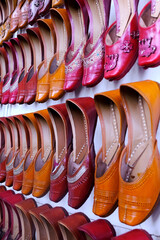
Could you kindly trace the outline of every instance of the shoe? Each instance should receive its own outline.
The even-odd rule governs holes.
[[[119,177],[119,161],[121,153],[124,147],[125,134],[126,130],[126,121],[119,89],[111,91],[105,92],[95,95],[95,103],[101,126],[102,138],[102,146],[99,151],[95,159],[95,181],[94,194],[93,213],[99,216],[104,217],[108,216],[114,211],[117,206],[119,185],[118,183]]]
[[[19,23],[18,27],[21,28],[25,28],[28,24],[28,18],[29,4],[29,0],[22,0],[23,3],[22,4],[20,8]]]
[[[41,197],[45,195],[48,192],[50,184],[50,175],[52,170],[53,158],[54,150],[53,152],[54,140],[54,135],[51,121],[47,110],[42,110],[35,113],[34,114],[38,124],[40,132],[41,146],[35,157],[34,168],[34,179],[32,195],[35,197]],[[46,137],[46,133],[47,135],[47,140]]]
[[[118,80],[125,76],[127,72],[131,69],[137,58],[138,54],[138,17],[137,8],[139,0],[130,0],[130,5],[128,9],[124,13],[124,8],[121,0],[115,0],[115,5],[117,16],[117,21],[112,24],[108,29],[105,34],[105,60],[104,73],[104,77],[109,80]],[[128,1],[125,2],[127,7]],[[129,20],[124,22],[123,19]],[[125,18],[123,17],[125,13]]]
[[[126,240],[124,239],[131,240],[153,240],[151,236],[147,231],[140,229],[135,229],[133,230],[132,230],[119,236],[111,238],[113,239],[111,240]]]
[[[78,212],[66,217],[58,222],[59,226],[60,227],[63,238],[63,239],[67,239],[67,238],[78,240],[84,240],[86,239],[82,232],[81,233],[78,229],[78,227],[88,222],[90,222],[89,218],[84,214],[80,212]],[[66,236],[69,236],[69,238],[68,237],[66,238]]]
[[[160,164],[159,160],[160,158],[157,146],[156,133],[159,121],[160,115],[159,107],[160,103],[160,92],[158,83],[147,79],[146,81],[124,84],[120,86],[120,91],[127,120],[128,128],[128,144],[124,149],[120,157],[119,176],[119,220],[124,223],[132,226],[142,223],[152,212],[153,208],[156,204],[160,191]]]
[[[89,195],[93,187],[94,177],[94,165],[95,167],[94,161],[95,157],[94,144],[94,135],[97,119],[97,115],[93,98],[87,97],[83,97],[85,98],[70,99],[66,101],[67,109],[71,124],[73,135],[73,150],[69,157],[67,174],[68,188],[69,195],[68,196],[68,205],[73,208],[77,209],[85,202]]]
[[[52,0],[52,8],[61,7],[64,5],[64,0]]]
[[[100,82],[103,78],[104,74],[104,33],[108,26],[110,11],[110,7],[111,1],[109,0],[105,0],[101,1],[97,0],[96,2],[88,0],[85,0],[85,4],[88,12],[90,22],[89,29],[89,37],[86,44],[84,48],[83,70],[83,74],[82,85],[85,86],[90,87],[94,86]],[[97,23],[99,27],[97,29]]]
[[[36,102],[44,102],[48,100],[49,96],[49,90],[50,86],[49,84],[48,69],[50,61],[54,55],[55,51],[55,34],[52,21],[51,19],[40,19],[42,20],[38,20],[38,24],[40,32],[44,47],[44,58],[43,62],[39,65],[37,76],[37,85]]]
[[[20,218],[20,220],[22,228],[22,239],[34,239],[35,234],[35,230],[33,222],[31,217],[29,213],[29,210],[33,209],[37,207],[36,201],[33,199],[32,198],[28,198],[28,199],[22,201],[16,204],[15,205],[19,214]]]
[[[89,239],[98,240],[111,240],[115,235],[116,237],[116,233],[114,228],[110,222],[104,219],[99,219],[92,222],[87,223],[78,227],[78,231],[79,230],[84,233],[85,237]]]
[[[35,100],[37,88],[37,74],[38,68],[40,64],[43,60],[43,51],[44,51],[43,47],[43,43],[41,38],[40,33],[38,28],[30,28],[32,29],[27,29],[27,33],[30,40],[31,45],[33,50],[33,63],[29,70],[28,71],[28,75],[26,80],[25,89],[25,97],[24,102],[30,104],[34,102]]]
[[[50,179],[50,188],[49,197],[51,201],[57,202],[61,200],[66,194],[68,192],[67,173],[68,158],[72,150],[72,134],[71,127],[67,111],[65,104],[57,104],[59,105],[50,106],[48,109],[52,123],[54,131],[56,142],[55,149],[55,153],[53,159],[53,165],[51,174]]]
[[[40,17],[46,15],[49,11],[49,10],[51,7],[51,0],[42,0],[42,4],[43,4],[42,8],[38,11],[38,13]]]
[[[2,96],[3,82],[4,82],[6,78],[8,78],[9,73],[8,72],[8,60],[7,53],[4,47],[1,47],[0,50],[0,58],[1,68],[0,79],[1,77],[0,86],[0,104],[2,100]]]
[[[54,235],[54,238],[58,240],[59,240],[63,239],[62,234],[59,227],[58,222],[59,221],[63,219],[68,216],[68,212],[62,207],[54,207],[42,213],[40,213],[41,220],[43,223],[45,227],[47,234],[48,238],[52,239]]]
[[[25,121],[27,128],[28,128],[29,136],[30,147],[26,156],[23,167],[23,176],[22,189],[22,193],[26,195],[27,195],[31,193],[33,188],[34,174],[34,161],[37,152],[38,152],[40,145],[40,135],[38,125],[33,113],[27,113],[29,114],[22,115],[22,116]]]
[[[31,0],[29,4],[28,18],[28,22],[31,26],[32,25],[35,23],[39,16],[39,11],[43,8],[45,0]]]
[[[31,217],[35,227],[36,233],[36,238],[39,240],[41,240],[46,239],[47,233],[46,234],[46,229],[41,219],[40,214],[47,211],[47,210],[51,209],[51,206],[48,204],[44,204],[44,205],[34,208],[30,210],[29,209],[29,213]]]
[[[71,24],[72,37],[70,46],[67,50],[65,57],[65,79],[64,90],[67,91],[73,91],[79,87],[81,85],[83,73],[83,52],[84,46],[86,42],[86,39],[88,27],[88,15],[86,7],[83,0],[77,1],[79,0],[75,0],[73,1],[70,0],[66,2],[66,7]]]
[[[145,5],[140,14],[138,24],[139,22],[139,49],[138,62],[139,66],[146,67],[155,67],[159,65],[160,63],[160,59],[159,61],[160,56],[160,52],[158,49],[159,42],[160,40],[158,27],[160,23],[159,13],[160,9],[160,5],[155,1],[150,1]],[[155,2],[156,5],[152,7],[152,3],[153,3]]]
[[[27,127],[25,122],[22,116],[23,115],[19,115],[14,117],[17,125],[19,135],[20,143],[19,148],[16,153],[14,158],[13,165],[13,189],[18,191],[19,190],[20,190],[22,186],[23,176],[23,169],[25,160],[28,155],[29,149],[28,151],[29,145],[29,135]]]
[[[51,60],[49,64],[48,75],[50,85],[49,96],[50,99],[57,100],[61,98],[64,94],[65,93],[63,89],[65,80],[65,66],[64,59],[65,53],[70,41],[71,31],[70,23],[66,9],[52,9],[50,10],[54,28],[55,28],[56,38],[56,39],[59,44],[57,45],[56,52]]]
[[[10,24],[10,29],[11,33],[15,33],[18,29],[19,25],[19,21],[20,11],[22,5],[24,1],[23,0],[21,1],[17,1],[17,4],[14,10],[11,15]]]

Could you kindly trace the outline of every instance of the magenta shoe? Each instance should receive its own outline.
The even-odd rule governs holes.
[[[10,90],[10,85],[11,79],[9,75],[9,73],[7,73],[3,79],[2,93],[2,97],[1,102],[3,104],[7,104],[9,102]]]
[[[16,102],[18,90],[18,83],[19,75],[18,71],[14,71],[12,75],[11,83],[10,88],[10,92],[9,103],[11,104],[15,104]]]

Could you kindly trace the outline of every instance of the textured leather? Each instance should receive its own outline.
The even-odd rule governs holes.
[[[22,189],[22,193],[26,195],[30,194],[31,193],[33,188],[34,174],[34,160],[39,148],[40,148],[40,135],[38,125],[33,113],[27,113],[29,114],[22,115],[24,119],[29,132],[30,146],[29,150],[25,159],[23,169],[23,176]]]
[[[25,28],[27,26],[28,22],[28,16],[29,4],[29,0],[24,0],[22,3],[21,7],[20,8],[19,23],[19,28]]]
[[[41,143],[41,147],[37,153],[35,157],[34,175],[34,179],[32,195],[36,197],[40,197],[47,193],[49,189],[50,183],[50,176],[52,169],[53,158],[54,150],[53,152],[54,140],[54,134],[52,124],[47,110],[42,110],[35,113],[34,114],[38,124],[40,132]],[[46,139],[46,135],[47,133],[47,137]]]
[[[121,153],[124,147],[124,143],[126,128],[126,121],[119,89],[111,91],[105,92],[95,95],[95,103],[101,126],[102,138],[102,146],[98,152],[95,161],[95,181],[94,196],[93,211],[96,215],[103,216],[110,215],[117,205],[119,188],[119,182],[118,184],[119,176],[119,161]]]
[[[64,92],[63,88],[65,79],[65,67],[64,58],[66,50],[70,42],[71,30],[71,28],[68,16],[66,9],[52,9],[50,10],[54,28],[55,29],[57,45],[55,54],[51,60],[49,65],[48,74],[49,81],[50,85],[49,98],[54,99],[52,100],[57,100],[63,96]]]
[[[127,27],[125,31],[122,35],[117,41],[110,44],[108,44],[107,40],[109,37],[111,32],[114,31],[115,38],[116,36],[116,22],[113,23],[108,29],[105,34],[105,60],[104,73],[104,77],[109,80],[118,80],[120,79],[128,72],[135,62],[137,58],[138,54],[138,24],[137,13],[135,13],[135,14]]]
[[[151,236],[147,231],[140,229],[135,229],[133,230],[128,232],[116,237],[113,237],[112,240],[135,240],[133,239],[140,240],[153,240]]]
[[[10,26],[10,31],[13,33],[17,31],[18,30],[19,22],[20,11],[21,5],[22,5],[24,1],[19,1],[18,0],[17,5],[11,15]]]
[[[52,172],[50,178],[50,188],[49,197],[51,201],[57,202],[61,200],[64,197],[68,190],[67,175],[67,171],[68,159],[71,151],[72,145],[72,134],[71,127],[67,111],[65,104],[57,104],[59,105],[50,106],[48,109],[53,126],[55,137],[56,146],[55,147],[55,151],[53,159],[53,163]]]
[[[59,227],[58,222],[59,221],[68,216],[68,212],[62,207],[54,207],[42,213],[40,213],[41,219],[43,223],[47,233],[48,239],[50,239],[54,238],[54,240],[63,240],[62,234]]]
[[[71,124],[73,135],[73,150],[69,157],[67,174],[68,186],[69,195],[68,196],[68,205],[74,208],[78,208],[85,202],[89,195],[93,187],[94,177],[94,160],[95,156],[94,145],[93,139],[96,125],[97,117],[94,101],[93,99],[88,97],[83,97],[85,98],[69,99],[66,102],[67,109]]]
[[[30,198],[27,199],[22,201],[16,204],[15,205],[19,214],[20,218],[20,220],[22,228],[22,239],[34,239],[34,235],[35,231],[34,225],[31,217],[29,213],[29,210],[36,208],[37,205],[34,199]]]
[[[120,90],[128,125],[128,143],[121,154],[119,172],[119,218],[121,222],[130,225],[137,225],[144,221],[152,212],[152,210],[157,201],[160,191],[160,170],[159,155],[156,138],[156,131],[158,126],[160,113],[159,112],[160,96],[158,83],[150,80],[125,84],[121,85]],[[137,123],[139,127],[137,131]]]
[[[114,228],[110,222],[104,219],[99,219],[92,222],[87,223],[78,227],[78,230],[83,231],[86,237],[86,240],[88,236],[90,238],[88,239],[97,240],[111,240],[115,235],[116,237],[116,233]]]
[[[158,18],[152,18],[151,15],[150,10],[151,12],[151,1],[147,3],[142,10],[139,16],[139,49],[138,62],[139,66],[148,67],[152,67],[156,66],[160,64],[159,57],[160,59],[159,43],[160,39],[159,34],[159,29],[160,19]],[[147,25],[147,21],[148,22],[151,21],[151,25]],[[146,21],[145,18],[149,20]],[[143,21],[143,26],[142,24]]]
[[[70,237],[76,240],[84,240],[86,239],[82,232],[81,233],[78,229],[78,227],[88,222],[90,222],[89,218],[84,214],[79,212],[74,214],[73,214],[59,221],[58,221],[61,231],[62,235],[64,240],[69,240],[70,238]]]
[[[54,56],[55,50],[55,34],[52,21],[51,19],[40,19],[42,20],[38,20],[38,25],[40,32],[41,37],[43,42],[44,48],[44,58],[43,62],[39,65],[37,76],[37,86],[36,101],[39,102],[46,102],[44,101],[48,100],[49,94],[49,84],[48,69],[51,58]]]

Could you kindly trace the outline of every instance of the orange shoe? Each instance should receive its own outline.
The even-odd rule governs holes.
[[[119,218],[121,222],[132,226],[142,223],[152,212],[153,208],[156,204],[160,191],[160,158],[157,146],[156,133],[159,121],[160,113],[160,92],[158,83],[150,80],[131,83],[121,85],[120,90],[121,96],[123,100],[123,104],[126,115],[128,126],[128,143],[121,154],[119,172]]]
[[[40,32],[44,47],[44,58],[43,62],[39,65],[37,76],[37,85],[36,102],[44,102],[48,100],[49,96],[49,84],[48,69],[51,58],[54,56],[55,50],[55,34],[52,21],[51,19],[40,19],[42,20],[38,20],[38,24]]]
[[[65,80],[65,67],[64,58],[66,50],[68,47],[70,40],[71,32],[71,28],[70,23],[66,9],[56,9],[54,8],[50,10],[52,19],[56,34],[57,44],[56,54],[54,56],[51,60],[49,66],[48,76],[50,85],[49,98],[55,100],[57,100],[62,97],[65,92],[63,89]]]
[[[98,115],[100,120],[102,131],[102,147],[99,151],[96,157],[95,162],[95,179],[94,198],[93,211],[96,215],[104,217],[112,213],[117,206],[118,194],[119,183],[118,182],[119,174],[118,169],[119,171],[119,163],[120,155],[123,149],[124,145],[124,141],[126,129],[126,121],[119,90],[114,90],[95,95],[95,103]]]
[[[52,124],[47,110],[42,110],[35,113],[34,114],[37,120],[40,132],[41,142],[41,147],[37,153],[35,157],[34,175],[34,179],[32,195],[35,197],[41,197],[45,195],[49,189],[50,183],[50,176],[52,168],[53,156],[53,142],[54,136]]]
[[[29,113],[24,115],[23,116],[23,117],[26,123],[29,133],[30,143],[30,147],[28,153],[24,162],[23,174],[22,191],[23,194],[27,195],[31,193],[33,188],[34,174],[34,160],[40,146],[40,135],[38,125],[33,113]]]

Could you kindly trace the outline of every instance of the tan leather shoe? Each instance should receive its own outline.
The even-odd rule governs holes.
[[[119,181],[118,183],[119,177],[119,163],[120,155],[123,149],[124,145],[124,141],[126,129],[126,121],[119,90],[115,90],[111,91],[105,92],[95,95],[95,103],[97,111],[100,121],[102,132],[102,147],[99,151],[96,157],[95,162],[95,180],[94,197],[93,212],[97,215],[102,216],[106,216],[112,213],[117,205],[118,197]]]
[[[157,201],[160,191],[160,158],[157,146],[156,135],[156,131],[158,126],[160,114],[160,92],[158,83],[150,80],[131,83],[121,85],[120,90],[121,96],[123,100],[123,104],[126,115],[128,126],[128,143],[121,154],[119,172],[119,218],[121,222],[130,225],[137,225],[144,221],[151,213]]]
[[[41,146],[35,157],[34,175],[34,179],[32,195],[36,197],[40,197],[47,193],[49,189],[50,183],[50,176],[52,168],[53,156],[54,136],[52,124],[47,110],[42,110],[35,113],[34,114],[37,120],[38,125],[40,130]]]

